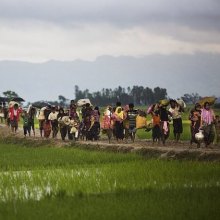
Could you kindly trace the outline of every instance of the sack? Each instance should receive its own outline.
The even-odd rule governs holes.
[[[72,127],[70,131],[71,134],[73,134],[77,132],[77,131],[76,127]]]
[[[216,99],[215,97],[205,97],[201,99],[198,103],[202,106],[205,106],[203,105],[207,102],[211,105],[213,105],[215,103]]]
[[[137,129],[144,128],[147,126],[147,121],[146,117],[141,117],[143,116],[138,115],[136,119],[136,127]]]
[[[169,100],[165,99],[164,100],[160,100],[159,103],[164,106],[168,106],[170,102]]]

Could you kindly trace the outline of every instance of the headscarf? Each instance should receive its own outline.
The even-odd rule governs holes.
[[[121,120],[125,119],[124,118],[124,112],[123,112],[121,107],[117,107],[115,113],[117,117]],[[121,112],[120,113],[117,111],[121,110]]]

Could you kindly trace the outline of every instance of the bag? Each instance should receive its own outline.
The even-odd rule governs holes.
[[[144,128],[147,126],[147,121],[146,117],[141,117],[143,116],[138,115],[136,119],[136,127],[137,129]]]

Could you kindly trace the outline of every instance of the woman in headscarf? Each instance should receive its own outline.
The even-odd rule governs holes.
[[[121,106],[120,106],[116,108],[115,113],[115,133],[117,141],[125,139],[124,138],[124,128],[123,123],[124,117],[124,113]]]
[[[100,107],[96,106],[93,111],[92,114],[90,121],[91,119],[91,126],[89,130],[90,134],[90,140],[98,140],[100,132],[100,113],[99,108]]]
[[[196,143],[198,148],[199,146],[200,148],[200,144],[195,138],[195,134],[198,133],[201,125],[201,105],[198,103],[196,103],[194,109],[193,108],[190,112],[189,119],[191,122],[190,129],[191,127],[191,139],[190,143],[193,144],[191,143]]]
[[[205,146],[207,147],[212,143],[213,143],[215,136],[214,128],[215,116],[214,112],[211,108],[209,102],[206,102],[204,105],[204,107],[201,112],[201,127],[203,128],[204,132],[204,138]]]
[[[113,133],[113,128],[114,124],[113,126],[112,112],[112,108],[111,106],[107,106],[107,107],[103,114],[102,126],[102,130],[105,135],[106,133],[108,138],[109,144],[112,137]]]

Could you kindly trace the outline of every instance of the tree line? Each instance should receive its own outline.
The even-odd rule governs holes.
[[[114,89],[103,88],[101,91],[91,92],[87,89],[83,90],[80,90],[79,86],[75,85],[75,99],[76,101],[80,99],[88,98],[94,105],[103,106],[110,105],[114,105],[118,100],[124,104],[133,103],[136,105],[149,105],[157,102],[163,99],[169,99],[167,92],[165,88],[156,87],[152,89],[148,87],[136,86],[124,88],[120,86]],[[66,98],[62,95],[59,95],[57,101],[38,101],[34,103],[37,106],[43,106],[48,103],[52,105],[58,105],[66,107],[69,105],[70,100]],[[192,94],[185,93],[181,98],[188,104],[195,104],[202,97],[197,93],[190,93]],[[16,92],[9,90],[2,93],[4,97],[8,98],[9,100],[20,96]],[[215,107],[219,108],[220,104],[216,102]],[[1,99],[1,93],[0,96],[0,103],[2,102]]]
[[[112,105],[119,101],[123,103],[133,103],[136,105],[148,105],[156,102],[159,100],[168,98],[167,97],[167,91],[165,88],[155,87],[154,89],[148,88],[150,87],[136,86],[124,88],[120,86],[114,89],[108,88],[103,88],[101,91],[91,92],[87,89],[83,90],[80,90],[79,86],[75,85],[75,99],[77,100],[85,98],[88,98],[93,103],[100,106],[105,106],[110,104]]]

